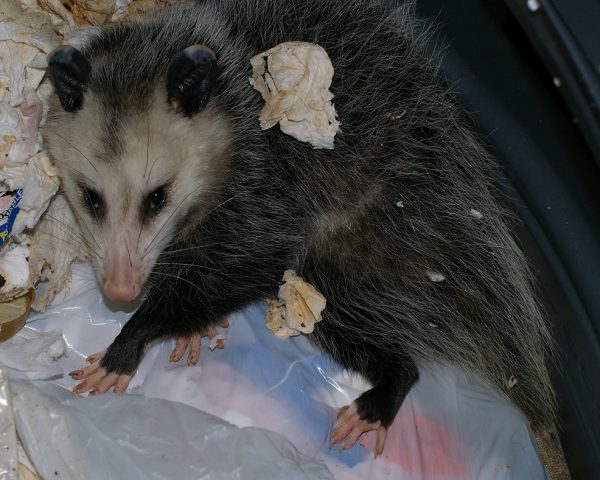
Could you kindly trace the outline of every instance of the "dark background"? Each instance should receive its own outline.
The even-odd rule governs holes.
[[[540,291],[557,341],[557,352],[552,375],[560,398],[561,438],[567,461],[574,479],[600,479],[600,115],[600,0],[462,0],[416,0],[419,16],[434,19],[437,32],[429,45],[432,51],[444,48],[441,70],[490,148],[501,162],[504,172],[493,173],[522,222],[517,234],[537,273]]]

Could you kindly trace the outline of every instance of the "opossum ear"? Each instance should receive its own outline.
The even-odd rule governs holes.
[[[71,112],[79,110],[83,102],[83,96],[85,89],[87,80],[91,70],[91,66],[89,62],[81,52],[75,48],[70,46],[60,46],[50,53],[48,59],[48,63],[61,104],[66,111]]]
[[[167,91],[168,101],[173,111],[178,112],[183,112],[185,116],[190,116],[200,111],[206,106],[211,91],[216,79],[217,65],[215,54],[208,47],[201,45],[193,45],[180,52],[172,59],[167,72]]]

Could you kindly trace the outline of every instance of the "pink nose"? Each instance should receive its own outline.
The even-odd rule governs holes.
[[[103,292],[107,298],[113,301],[122,301],[129,302],[135,300],[141,292],[141,288],[139,283],[130,281],[128,282],[123,282],[106,280],[102,288]]]

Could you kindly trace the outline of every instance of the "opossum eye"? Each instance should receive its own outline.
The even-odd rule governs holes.
[[[163,187],[159,187],[151,193],[148,197],[148,204],[151,212],[156,213],[163,208],[166,202],[166,194]]]
[[[90,212],[98,219],[102,216],[104,208],[103,202],[99,194],[93,190],[83,187],[83,197],[85,205]]]

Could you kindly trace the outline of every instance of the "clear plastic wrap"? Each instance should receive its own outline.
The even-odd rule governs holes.
[[[284,435],[305,456],[325,462],[335,479],[463,480],[522,479],[535,480],[548,478],[526,420],[503,396],[481,381],[450,368],[437,365],[420,365],[421,377],[405,401],[389,433],[384,454],[376,460],[370,452],[375,440],[369,434],[351,449],[341,453],[327,447],[337,408],[350,402],[368,387],[360,378],[347,374],[312,347],[305,336],[278,339],[263,325],[266,306],[261,303],[229,317],[230,327],[222,331],[227,337],[225,349],[210,351],[204,342],[199,365],[187,367],[185,359],[171,364],[168,359],[174,345],[172,340],[157,342],[148,351],[128,390],[137,396],[126,397],[127,402],[115,405],[122,409],[120,420],[129,426],[131,435],[148,437],[147,449],[160,456],[169,451],[171,438],[158,423],[147,425],[163,413],[143,414],[149,403],[139,396],[177,401],[242,427],[260,427]],[[107,347],[131,313],[110,310],[95,287],[91,272],[78,264],[70,298],[61,305],[51,307],[45,314],[32,317],[28,326],[40,330],[62,330],[68,345],[67,355],[58,361],[67,372],[82,367],[86,356]],[[63,405],[73,405],[73,415],[87,414],[100,420],[112,394],[94,398],[76,398],[66,390],[63,395],[71,399]],[[94,443],[96,434],[115,439],[118,432],[86,429],[79,433],[79,442]],[[150,478],[151,467],[141,461],[131,478]],[[76,382],[64,375],[51,382],[70,389]],[[197,478],[180,475],[173,464],[172,478]],[[192,465],[197,460],[195,452],[188,460]],[[179,425],[183,438],[188,426]],[[105,473],[88,478],[108,478]],[[36,466],[36,454],[28,450]],[[128,459],[135,463],[140,459],[132,456]],[[62,410],[66,416],[71,408]]]
[[[11,395],[10,394],[7,369],[0,364],[0,480],[17,480],[17,442],[12,407]]]

